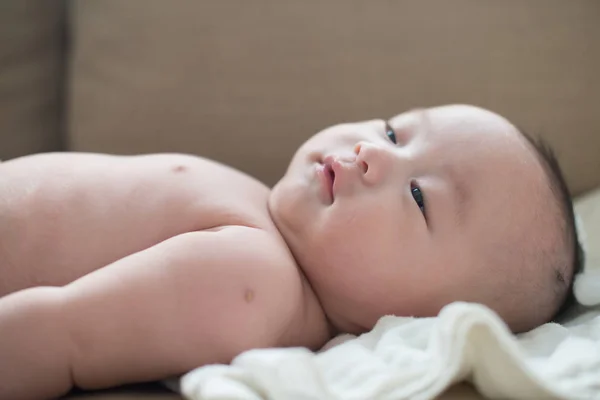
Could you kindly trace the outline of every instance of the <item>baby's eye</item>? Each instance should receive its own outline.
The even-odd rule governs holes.
[[[411,193],[415,201],[423,214],[424,216],[425,214],[425,206],[424,197],[421,189],[414,183],[412,183],[411,186]]]
[[[385,121],[385,130],[386,136],[393,142],[391,143],[397,144],[397,139],[394,131],[389,122]]]

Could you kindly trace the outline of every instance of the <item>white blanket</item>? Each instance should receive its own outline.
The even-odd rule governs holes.
[[[455,303],[444,308],[438,317],[426,319],[383,317],[373,330],[357,338],[348,336],[335,339],[329,349],[317,354],[301,349],[274,349],[249,351],[236,358],[230,366],[204,366],[189,373],[181,379],[181,391],[189,399],[433,399],[454,383],[463,380],[471,381],[483,395],[496,398],[600,399],[600,310],[590,311],[563,326],[556,324],[547,324],[519,337],[512,335],[498,317],[490,310],[477,304]]]

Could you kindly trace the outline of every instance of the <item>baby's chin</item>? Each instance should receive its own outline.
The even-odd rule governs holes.
[[[293,200],[287,192],[285,186],[285,182],[280,181],[273,186],[269,194],[267,201],[267,208],[271,219],[287,246],[294,254],[294,243],[298,242],[301,234],[301,221],[305,218],[297,208]]]

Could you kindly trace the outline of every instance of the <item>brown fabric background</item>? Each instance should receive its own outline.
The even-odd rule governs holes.
[[[321,128],[342,121],[389,116],[405,109],[454,102],[473,103],[496,110],[531,133],[544,135],[557,149],[575,194],[600,184],[600,2],[593,0],[536,0],[505,2],[484,2],[473,0],[404,1],[345,1],[312,2],[292,1],[231,1],[83,0],[76,2],[72,15],[74,43],[72,63],[69,144],[77,150],[123,153],[177,151],[194,153],[220,160],[248,172],[272,185],[282,174],[297,145]]]
[[[64,55],[63,51],[64,17],[64,1],[56,0],[0,0],[0,159],[6,159],[30,153],[59,150],[62,145],[61,130],[62,92]]]

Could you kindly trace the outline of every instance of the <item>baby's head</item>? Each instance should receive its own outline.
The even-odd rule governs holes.
[[[269,205],[274,220],[317,295],[333,326],[340,331],[357,333],[370,329],[379,317],[388,314],[419,317],[436,315],[443,306],[454,301],[480,302],[495,310],[515,332],[525,331],[552,319],[568,296],[578,260],[573,212],[565,184],[557,165],[550,153],[527,138],[502,116],[473,106],[454,105],[406,112],[387,121],[375,120],[337,125],[321,131],[300,147],[283,178],[273,188]]]

